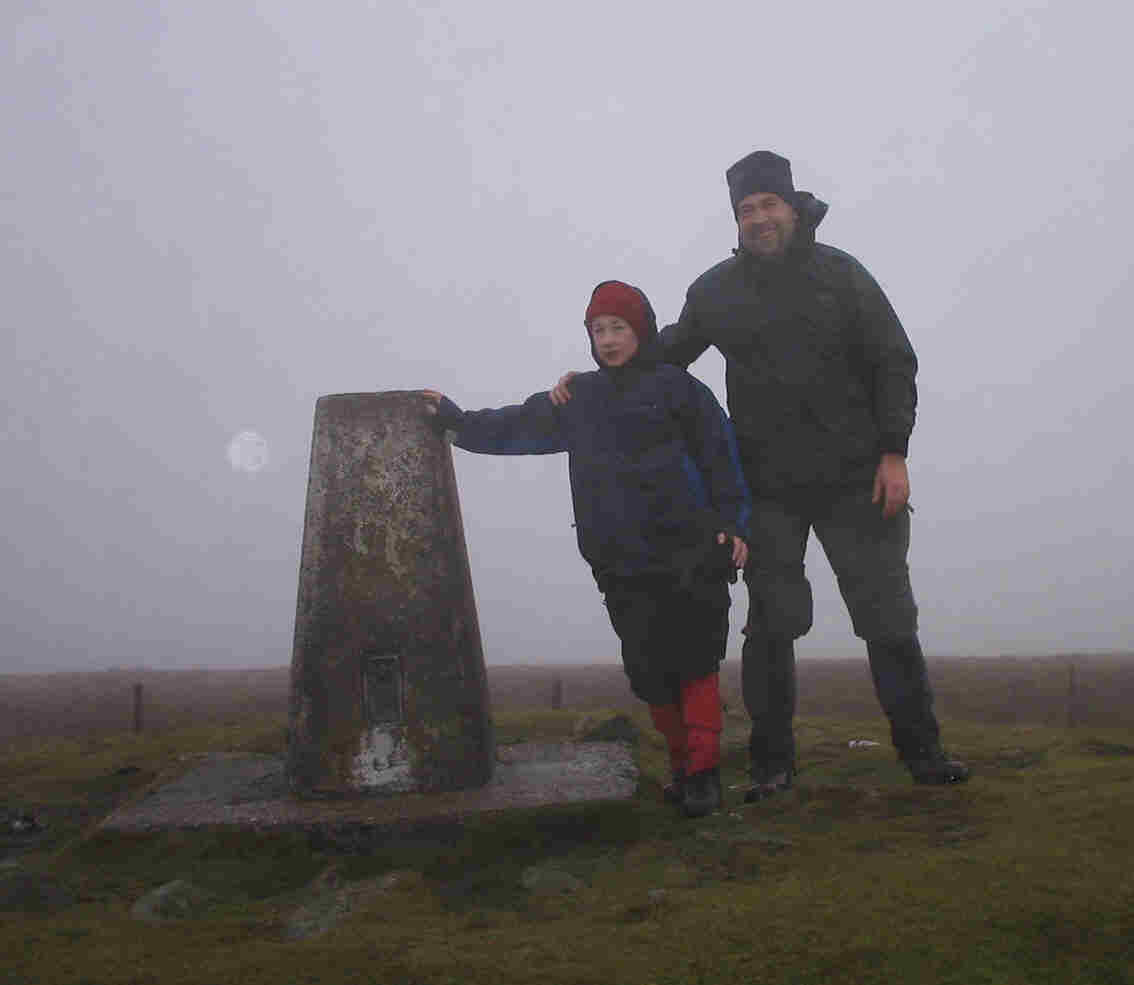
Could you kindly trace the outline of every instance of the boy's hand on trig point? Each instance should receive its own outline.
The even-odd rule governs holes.
[[[568,371],[548,393],[550,399],[553,405],[558,406],[563,406],[572,398],[568,389],[571,379],[579,373],[574,371]]]
[[[745,541],[738,537],[732,536],[732,561],[737,568],[741,569],[746,565],[748,556],[748,549]],[[724,532],[719,532],[717,536],[717,544],[726,544],[729,535]]]
[[[447,428],[458,428],[465,414],[453,401],[440,392],[429,389],[419,391],[424,399],[426,415],[433,417],[438,427]]]

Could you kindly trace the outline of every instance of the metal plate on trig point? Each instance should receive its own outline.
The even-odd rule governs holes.
[[[362,670],[363,680],[363,701],[366,720],[372,725],[401,723],[403,715],[401,660],[397,655],[364,654]]]

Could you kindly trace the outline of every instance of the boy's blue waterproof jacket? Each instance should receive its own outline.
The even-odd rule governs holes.
[[[689,578],[714,555],[715,534],[720,530],[746,539],[751,508],[731,425],[711,391],[681,368],[638,356],[625,366],[578,374],[570,383],[572,398],[565,406],[555,407],[545,391],[535,394],[519,405],[469,412],[452,421],[457,446],[473,452],[496,454],[543,454],[567,451],[578,547],[602,588],[606,579],[667,573]]]

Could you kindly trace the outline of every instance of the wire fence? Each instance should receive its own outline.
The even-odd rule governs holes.
[[[287,667],[262,669],[165,671],[132,668],[86,673],[0,675],[0,742],[31,736],[84,737],[101,733],[158,731],[195,725],[237,724],[254,716],[287,716],[289,675]],[[1134,726],[1134,655],[1078,655],[1035,658],[940,658],[927,661],[940,717],[993,724],[1030,723],[1073,728]],[[587,665],[488,666],[489,695],[494,709],[559,708],[578,711],[635,706],[620,664],[613,662]],[[872,718],[880,713],[865,658],[836,660],[807,659],[798,661],[798,715]],[[722,698],[734,709],[743,709],[739,661],[729,660],[721,667]]]

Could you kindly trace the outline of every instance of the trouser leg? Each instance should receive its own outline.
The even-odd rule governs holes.
[[[900,757],[908,762],[939,746],[939,734],[926,665],[917,635],[917,609],[910,582],[907,560],[910,532],[910,513],[904,509],[891,519],[883,518],[880,505],[871,502],[871,488],[863,486],[831,491],[814,513],[815,531],[831,563],[852,620],[855,633],[866,642],[877,698],[890,721],[892,738]]]
[[[890,722],[892,740],[900,758],[907,763],[935,758],[940,746],[939,727],[933,709],[933,697],[924,658],[918,638],[913,636],[905,639],[867,642],[871,671],[877,696]]]
[[[891,518],[883,518],[880,504],[871,503],[871,488],[865,485],[825,490],[812,496],[812,518],[816,534],[835,574],[857,636],[867,641],[891,641],[906,640],[917,635],[917,608],[912,591],[907,560],[910,536],[909,511],[903,510]]]
[[[671,772],[676,780],[686,773],[687,748],[687,728],[683,720],[682,709],[678,704],[650,705],[651,718],[655,726],[665,739],[669,756]]]
[[[730,597],[726,584],[698,585],[696,591],[681,587],[676,580],[644,577],[617,581],[607,587],[605,601],[612,624],[621,641],[623,664],[632,692],[651,706],[680,704],[680,683],[715,673],[724,657],[727,640]]]
[[[791,639],[775,638],[762,633],[748,633],[742,652],[742,690],[751,725],[749,747],[751,776],[755,782],[766,782],[780,773],[794,772],[795,744],[792,724],[796,706],[796,682],[794,644]]]
[[[722,729],[722,718],[719,689],[719,675],[714,673],[700,678],[683,682],[681,686],[681,715],[684,726],[687,746],[686,769],[690,776],[706,770],[720,768],[720,736]]]
[[[742,694],[752,723],[749,743],[751,776],[758,784],[794,769],[795,747],[792,726],[796,705],[796,688],[794,640],[808,632],[812,618],[812,597],[803,562],[809,525],[798,504],[758,498],[754,503],[750,552],[751,561],[744,574],[749,594],[749,609],[742,652]]]

